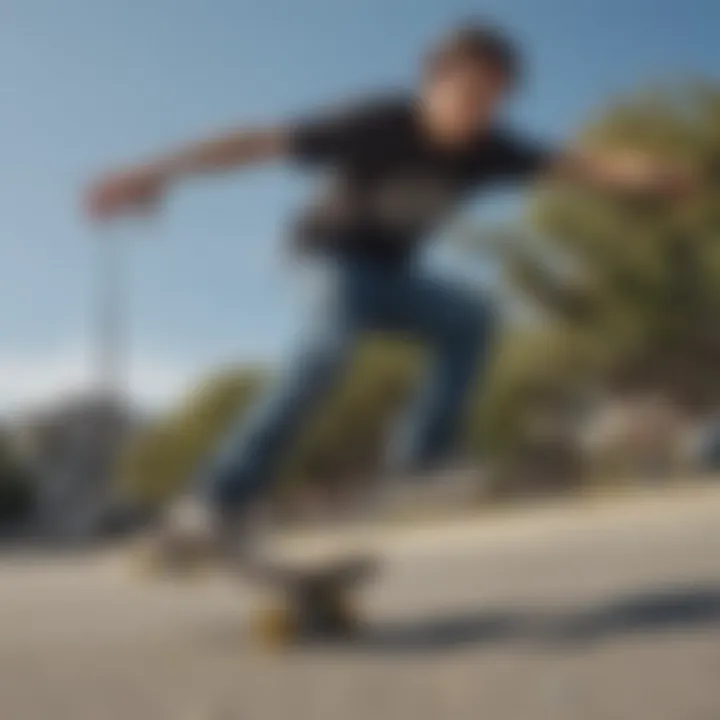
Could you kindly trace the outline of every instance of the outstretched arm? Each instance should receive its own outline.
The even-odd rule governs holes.
[[[162,199],[170,187],[179,181],[196,175],[216,173],[273,160],[290,153],[291,133],[287,128],[265,128],[261,129],[233,131],[187,145],[159,158],[104,175],[90,185],[86,198],[88,212],[94,219],[107,220],[125,214],[151,211]]]
[[[664,162],[645,153],[626,150],[605,152],[589,150],[571,150],[561,155],[551,166],[551,175],[568,181],[636,194],[674,197],[686,195],[694,190],[697,179],[694,173],[686,166]]]

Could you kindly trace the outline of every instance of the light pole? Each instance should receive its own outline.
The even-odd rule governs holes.
[[[86,488],[81,492],[86,500],[82,533],[91,535],[102,528],[118,496],[117,474],[118,464],[126,438],[129,404],[126,371],[127,345],[127,305],[125,283],[123,243],[117,232],[98,233],[94,255],[94,326],[92,330],[92,340],[94,347],[94,388],[83,422],[88,424],[83,433],[86,446],[81,452],[80,484]]]
[[[96,257],[96,321],[95,338],[97,395],[102,404],[119,408],[125,404],[125,357],[126,353],[125,302],[123,282],[122,254],[119,239],[115,234],[107,233],[97,238]]]

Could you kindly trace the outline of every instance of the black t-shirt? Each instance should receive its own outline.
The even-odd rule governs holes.
[[[328,116],[304,122],[294,128],[291,137],[291,153],[297,160],[329,170],[331,175],[326,190],[298,221],[297,234],[302,245],[329,250],[336,253],[369,256],[392,262],[407,260],[422,238],[431,232],[469,193],[486,185],[530,180],[547,166],[551,152],[506,130],[496,129],[484,133],[460,148],[444,148],[434,144],[422,129],[412,99],[395,97],[372,101]]]

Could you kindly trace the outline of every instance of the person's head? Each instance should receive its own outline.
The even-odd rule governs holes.
[[[440,140],[450,143],[460,143],[476,135],[479,129],[489,126],[506,98],[519,81],[520,61],[516,48],[508,37],[493,26],[477,23],[463,25],[449,34],[432,49],[425,62],[421,101],[425,119],[431,130]]]

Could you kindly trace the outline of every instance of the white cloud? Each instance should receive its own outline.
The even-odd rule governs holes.
[[[91,390],[96,381],[91,358],[87,352],[77,348],[43,353],[0,352],[0,414],[4,415],[47,404]],[[138,357],[133,359],[127,373],[127,389],[134,403],[144,408],[159,409],[175,402],[183,396],[202,373],[201,367],[180,361],[154,357]]]

